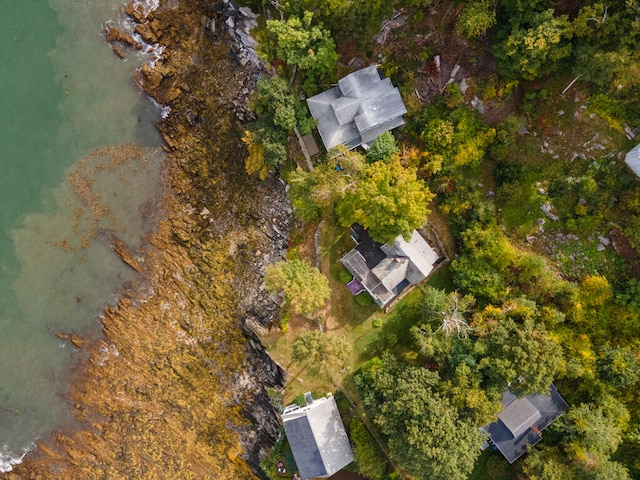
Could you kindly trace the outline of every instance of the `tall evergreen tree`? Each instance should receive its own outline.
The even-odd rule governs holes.
[[[457,412],[444,397],[438,393],[439,377],[437,373],[421,368],[403,364],[387,354],[380,359],[374,359],[354,378],[367,412],[387,439],[390,453],[410,474],[418,478],[426,478],[434,480],[466,480],[473,469],[482,439],[478,428],[460,420]]]

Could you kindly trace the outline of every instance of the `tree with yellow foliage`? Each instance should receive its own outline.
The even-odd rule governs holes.
[[[248,155],[245,161],[245,169],[249,175],[257,174],[262,181],[268,176],[268,169],[265,160],[265,151],[264,146],[256,142],[254,133],[248,130],[246,130],[242,140],[247,146],[248,151]]]

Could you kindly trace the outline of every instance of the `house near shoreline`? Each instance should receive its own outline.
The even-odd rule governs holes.
[[[307,402],[307,406],[292,405],[285,407],[282,416],[283,426],[301,478],[328,478],[346,466],[354,460],[353,452],[336,403],[334,397],[330,395],[314,400],[309,392],[304,395]]]
[[[353,239],[357,245],[339,260],[354,277],[347,286],[352,293],[358,294],[366,290],[382,309],[389,304],[406,289],[423,281],[439,262],[441,258],[426,241],[418,231],[414,230],[409,240],[405,240],[401,235],[396,238],[393,243],[381,244],[372,240],[366,229],[360,225],[355,224],[351,227]]]
[[[550,385],[550,394],[534,394],[519,398],[508,391],[504,393],[502,403],[504,408],[498,415],[498,420],[482,428],[483,431],[489,435],[489,440],[483,446],[483,450],[490,446],[499,451],[507,460],[511,464],[527,452],[528,446],[533,446],[542,439],[542,431],[551,424],[569,407],[554,385]]]
[[[385,78],[375,65],[354,72],[339,80],[337,86],[306,99],[312,116],[317,122],[318,131],[327,150],[341,144],[352,150],[361,145],[366,146],[374,141],[379,134],[389,131],[405,123],[403,116],[407,111],[397,87],[394,87],[389,78]]]
[[[627,153],[625,157],[625,161],[632,171],[640,178],[640,143]]]

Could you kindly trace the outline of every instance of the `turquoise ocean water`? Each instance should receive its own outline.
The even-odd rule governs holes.
[[[70,409],[64,398],[71,369],[79,354],[72,345],[56,337],[53,332],[88,334],[99,330],[99,314],[105,306],[116,302],[121,288],[137,275],[121,263],[109,246],[114,233],[136,251],[143,246],[143,235],[153,227],[161,190],[161,172],[164,159],[153,123],[161,118],[159,110],[135,91],[131,80],[134,69],[152,54],[130,53],[126,61],[119,60],[104,41],[102,31],[107,21],[126,22],[121,13],[123,0],[0,0],[0,471],[5,471],[38,441],[72,422]],[[68,178],[73,174],[81,188],[82,199],[75,193]],[[143,150],[139,153],[124,144],[135,144]]]

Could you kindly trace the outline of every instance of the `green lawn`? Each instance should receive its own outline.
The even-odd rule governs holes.
[[[299,316],[292,315],[286,332],[274,331],[262,336],[262,340],[272,357],[288,370],[289,377],[284,399],[285,404],[291,403],[297,395],[306,391],[324,392],[335,391],[333,380],[343,383],[353,395],[352,376],[361,364],[389,349],[401,352],[411,345],[410,328],[416,316],[407,314],[420,296],[419,289],[412,290],[386,315],[375,303],[365,306],[360,305],[357,298],[347,288],[339,272],[345,267],[337,260],[354,246],[349,230],[328,219],[323,224],[320,244],[321,262],[321,271],[328,277],[331,290],[331,296],[328,307],[317,313],[316,317],[324,320],[324,331],[347,337],[352,347],[352,351],[345,362],[344,368],[333,372],[333,379],[326,372],[321,371],[317,373],[307,365],[296,365],[291,358],[291,347],[296,338],[307,330],[318,328],[317,323]],[[443,264],[428,281],[430,285],[450,291],[454,288],[448,264]]]
[[[453,275],[450,269],[450,264],[451,263],[447,262],[440,265],[435,272],[433,272],[427,281],[426,284],[432,287],[450,292],[456,290],[455,285],[453,281]]]

